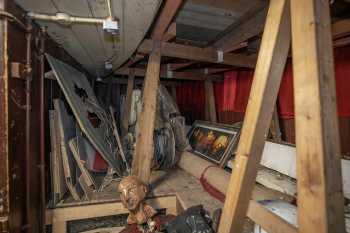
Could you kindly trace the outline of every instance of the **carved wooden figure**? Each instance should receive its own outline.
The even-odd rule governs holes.
[[[123,178],[119,184],[118,189],[120,193],[121,200],[124,207],[130,211],[127,221],[128,224],[133,224],[135,223],[140,225],[148,222],[157,213],[152,207],[145,203],[145,198],[148,191],[147,186],[137,179],[136,176],[130,176]]]

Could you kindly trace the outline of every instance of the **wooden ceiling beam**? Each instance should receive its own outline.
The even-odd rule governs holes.
[[[162,42],[161,47],[162,55],[164,56],[178,58],[186,59],[196,61],[212,63],[216,63],[230,65],[240,67],[254,68],[256,63],[256,58],[244,55],[238,54],[223,54],[222,59],[221,59],[218,51],[214,49],[210,48],[201,48],[173,43]],[[150,54],[152,51],[153,40],[144,40],[138,49],[138,53]]]
[[[176,38],[177,28],[177,26],[175,22],[171,23],[171,24],[166,32],[163,37],[162,41],[166,41],[167,42],[171,41]]]
[[[350,37],[346,37],[338,39],[334,41],[333,42],[333,47],[337,48],[338,47],[342,47],[350,45]]]
[[[164,35],[165,33],[179,9],[182,4],[183,0],[167,0],[164,6],[160,15],[157,20],[153,30],[151,38],[154,40],[159,40],[159,41],[163,40]]]
[[[172,79],[177,80],[185,80],[202,81],[206,80],[217,81],[222,81],[223,79],[222,75],[208,75],[190,72],[182,72],[168,71],[163,65],[160,71],[160,78],[162,78],[172,80]],[[135,76],[141,77],[145,77],[146,73],[146,69],[137,68],[133,68],[135,71]],[[123,68],[115,72],[115,74],[120,75],[128,75],[129,71],[129,68]]]
[[[342,37],[350,35],[350,19],[345,19],[343,20],[338,21],[334,23],[333,22],[332,29],[332,33],[333,39],[337,39]]]
[[[177,13],[183,1],[181,0],[167,0],[164,6],[160,15],[157,19],[152,32],[151,37],[153,40],[170,41],[176,37],[176,23],[171,23],[173,19]],[[137,54],[137,58],[135,59],[130,60],[121,67],[123,68],[128,67],[133,65],[143,59],[144,57]]]
[[[174,71],[188,67],[197,63],[198,62],[192,61],[191,62],[181,63],[171,63],[167,65],[169,69],[170,70]]]
[[[234,28],[224,36],[220,39],[214,43],[213,47],[220,50],[225,51],[223,52],[228,52],[232,51],[243,42],[247,41],[249,39],[262,33],[262,32],[264,28],[267,11],[267,8],[262,10],[252,17],[246,21]]]
[[[264,25],[267,12],[265,8],[253,17],[234,28],[223,37],[214,43],[213,47],[217,49],[221,50],[225,52],[231,52],[237,49],[237,48],[241,48],[244,42],[253,37],[260,35],[264,29]],[[333,39],[338,39],[350,35],[350,19],[345,19],[335,22],[332,26],[332,33]],[[342,42],[341,42],[335,44],[337,48]]]
[[[102,81],[102,83],[107,84],[108,84],[109,80],[112,79],[111,82],[113,84],[119,84],[126,85],[128,84],[128,80],[127,78],[119,77],[111,77]],[[181,84],[175,80],[171,81],[170,79],[169,81],[167,80],[161,79],[160,82],[162,85],[167,86],[177,86]],[[136,85],[143,85],[144,81],[144,79],[142,78],[135,78],[134,83]]]

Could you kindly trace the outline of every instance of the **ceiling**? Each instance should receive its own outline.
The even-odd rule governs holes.
[[[57,42],[73,57],[79,62],[93,75],[103,76],[112,72],[105,69],[105,61],[112,61],[115,70],[131,56],[154,23],[163,0],[111,0],[113,15],[118,18],[121,29],[119,36],[113,37],[103,32],[100,26],[84,24],[74,24],[68,27],[52,22],[37,22],[43,26],[47,26],[49,35]],[[236,28],[266,9],[268,4],[267,0],[185,0],[173,21],[176,22],[176,42],[202,47],[212,46],[221,38]],[[107,18],[108,12],[106,0],[14,0],[26,10],[38,13],[54,14],[58,12],[68,13],[73,16]],[[350,3],[343,0],[335,0],[331,6],[333,20],[349,17]],[[254,37],[249,40],[249,45],[243,49],[251,49],[255,54],[259,47],[259,37]]]
[[[177,39],[182,40],[186,40],[198,46],[205,46],[212,42],[233,25],[241,23],[248,15],[250,16],[256,13],[266,6],[266,0],[252,0],[248,1],[244,0],[187,0],[180,10],[175,20],[177,25]]]
[[[136,49],[138,45],[144,37],[157,13],[162,1],[160,0],[111,0],[112,10],[113,15],[119,19],[120,31],[120,35],[115,37],[104,32],[100,26],[91,24],[74,24],[67,26],[52,22],[37,21],[42,26],[47,26],[49,35],[57,42],[73,57],[86,68],[90,74],[103,76],[111,71],[105,69],[105,61],[111,61],[114,68],[118,67],[128,59]],[[27,11],[32,11],[36,13],[53,14],[60,12],[66,13],[72,16],[105,18],[109,16],[107,4],[106,0],[16,0],[14,1]]]

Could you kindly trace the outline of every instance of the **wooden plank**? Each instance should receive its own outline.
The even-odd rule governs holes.
[[[142,100],[143,104],[141,113],[140,113],[138,121],[139,123],[139,133],[136,140],[136,145],[135,152],[132,165],[132,174],[136,175],[139,179],[145,183],[149,182],[154,151],[153,138],[155,122],[156,105],[156,101],[157,93],[159,82],[160,64],[161,58],[161,49],[159,43],[154,43],[153,50],[149,58],[146,76],[143,89],[143,96]]]
[[[293,225],[274,213],[264,207],[260,204],[255,201],[250,201],[248,210],[247,215],[249,218],[259,225],[265,230],[270,233],[298,233],[298,229]]]
[[[225,64],[234,66],[243,67],[254,68],[256,63],[256,58],[244,55],[238,54],[229,54],[227,53],[223,54],[222,62],[219,57],[217,49],[207,48],[202,48],[191,46],[184,45],[173,43],[162,42],[161,45],[162,52],[162,56],[166,56],[171,57],[191,60],[204,62]],[[140,46],[139,45],[138,52],[141,53],[148,54],[152,52],[153,40],[144,40]]]
[[[122,119],[121,129],[122,133],[122,137],[123,137],[127,134],[128,130],[129,120],[131,108],[132,98],[132,93],[134,88],[134,84],[135,76],[134,69],[129,69],[129,74],[127,86],[126,100],[125,101]]]
[[[63,222],[82,219],[95,218],[107,216],[111,216],[130,212],[122,205],[123,204],[119,201],[115,202],[111,202],[94,204],[78,206],[64,207],[52,209],[47,209],[46,214],[46,224],[53,224],[53,228],[57,222]],[[156,209],[170,209],[177,208],[177,198],[174,194],[170,196],[156,197],[147,199],[146,202]]]
[[[253,17],[244,22],[238,26],[214,43],[214,47],[221,50],[225,52],[229,52],[233,51],[238,48],[241,47],[241,43],[246,41],[251,38],[257,36],[262,33],[263,28],[266,16],[266,10],[262,10],[257,14]],[[345,19],[334,23],[332,26],[332,33],[334,40],[345,36],[350,35],[350,19]]]
[[[92,230],[84,231],[80,233],[118,233],[125,229],[125,226],[120,226],[122,227],[105,227]]]
[[[198,62],[196,62],[190,61],[192,62],[180,63],[168,64],[168,68],[173,71],[174,71],[188,67],[197,63]]]
[[[75,176],[75,164],[73,160],[73,156],[71,151],[70,151],[68,143],[69,139],[75,136],[75,129],[73,119],[69,116],[67,111],[62,100],[58,99],[54,99],[54,108],[57,113],[58,130],[60,137],[60,143],[61,153],[65,182],[70,193],[75,200],[81,200],[77,190],[75,186],[76,185]]]
[[[60,201],[63,197],[67,190],[66,184],[65,183],[65,179],[63,171],[63,164],[61,152],[60,135],[58,124],[58,116],[56,110],[50,110],[50,128],[51,150],[51,170],[53,195],[53,199],[54,205]]]
[[[117,142],[118,151],[126,167],[127,174],[130,174],[130,167],[126,158],[124,152],[120,138],[118,131],[117,124],[116,126],[116,121],[114,115],[114,111],[112,107],[110,107],[110,112],[112,120],[113,128],[113,133],[115,138]]]
[[[114,77],[108,77],[112,79],[112,83],[115,84],[120,84],[127,85],[128,81],[129,80],[123,77],[118,77],[112,76]],[[175,80],[160,80],[160,83],[165,86],[176,86],[181,85],[180,83]],[[139,78],[135,78],[134,83],[136,85],[143,85],[144,79]],[[107,83],[105,80],[101,82],[103,83]]]
[[[216,112],[215,99],[213,86],[213,82],[211,81],[205,81],[205,90],[206,114],[206,119],[212,122],[217,122],[217,116]]]
[[[84,178],[86,184],[90,187],[95,187],[96,189],[96,185],[90,173],[84,165],[84,163],[81,159],[81,157],[80,153],[82,153],[83,152],[79,150],[78,145],[77,138],[73,138],[67,143],[69,143],[69,147],[81,173],[82,177],[83,178]]]
[[[180,7],[182,3],[182,0],[166,0],[166,1],[160,15],[157,19],[152,31],[151,38],[158,41],[169,41],[173,39],[176,35],[176,23],[171,24],[171,22],[175,16]],[[140,61],[144,58],[144,56],[140,56],[135,59],[131,60],[130,60],[121,68],[127,68]]]
[[[180,7],[182,3],[182,0],[167,0],[162,10],[160,15],[157,20],[151,37],[155,40],[159,40],[158,41],[162,40],[165,33],[170,24]]]
[[[298,220],[300,232],[341,233],[345,232],[344,213],[344,202],[342,188],[339,137],[338,120],[336,106],[335,81],[334,72],[330,12],[328,1],[306,0],[296,2],[291,0],[293,60],[294,88],[296,136],[298,191]]]
[[[225,36],[223,37],[219,40],[214,43],[214,47],[221,50],[225,52],[229,52],[234,50],[239,44],[255,36],[260,34],[263,30],[265,23],[266,16],[267,12],[267,8],[259,12],[255,15],[235,28]]]
[[[79,184],[81,188],[83,193],[84,193],[84,199],[89,200],[91,200],[93,197],[94,191],[95,191],[93,187],[94,186],[89,186],[86,181],[84,177],[82,176],[84,175],[79,175],[81,176],[77,176],[77,179]]]
[[[245,217],[247,213],[248,207],[255,181],[259,164],[262,154],[265,142],[265,138],[268,131],[271,120],[273,110],[276,100],[290,45],[290,27],[289,0],[271,0],[258,58],[258,59],[244,121],[236,156],[236,159],[226,195],[226,199],[218,233],[226,233],[233,232],[238,233],[242,231],[243,223]]]
[[[335,48],[342,47],[350,45],[350,36],[348,37],[346,37],[338,39],[333,42],[333,45]]]
[[[9,150],[10,150],[9,146],[12,145],[11,140],[10,132],[11,126],[9,123],[10,119],[9,112],[9,97],[11,97],[9,86],[10,79],[9,81],[8,58],[8,45],[9,41],[8,32],[8,20],[4,17],[0,19],[0,189],[3,193],[0,193],[0,198],[3,200],[0,204],[0,231],[4,230],[6,232],[8,231],[9,223],[8,219],[10,212],[10,184],[12,177],[10,171],[9,162],[10,156]],[[8,3],[4,0],[0,0],[0,9],[1,11],[5,10],[5,2]]]
[[[338,21],[333,24],[332,27],[332,34],[334,39],[337,39],[346,36],[350,35],[350,19],[345,19]]]
[[[63,221],[59,221],[53,220],[52,232],[55,233],[66,233],[67,231],[67,222]]]
[[[175,39],[177,30],[177,26],[175,22],[173,22],[169,27],[165,34],[164,35],[162,40],[164,41],[168,41],[167,42],[172,40]]]
[[[191,72],[177,72],[173,71],[169,72],[167,71],[166,67],[162,67],[160,73],[160,77],[166,79],[172,79],[176,80],[177,79],[186,80],[203,81],[209,79],[207,80],[218,81],[222,81],[224,78],[220,75],[210,75],[202,74]],[[135,76],[140,77],[145,77],[146,75],[146,71],[145,69],[137,68],[133,68],[135,72]],[[128,75],[129,73],[129,68],[121,68],[115,72],[115,74],[122,75]]]

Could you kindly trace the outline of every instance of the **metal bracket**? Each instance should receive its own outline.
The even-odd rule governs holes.
[[[219,50],[217,50],[217,62],[219,63],[223,63],[224,61],[224,55],[223,51]]]
[[[14,78],[25,80],[27,75],[26,68],[25,64],[17,62],[11,62],[11,77]]]

